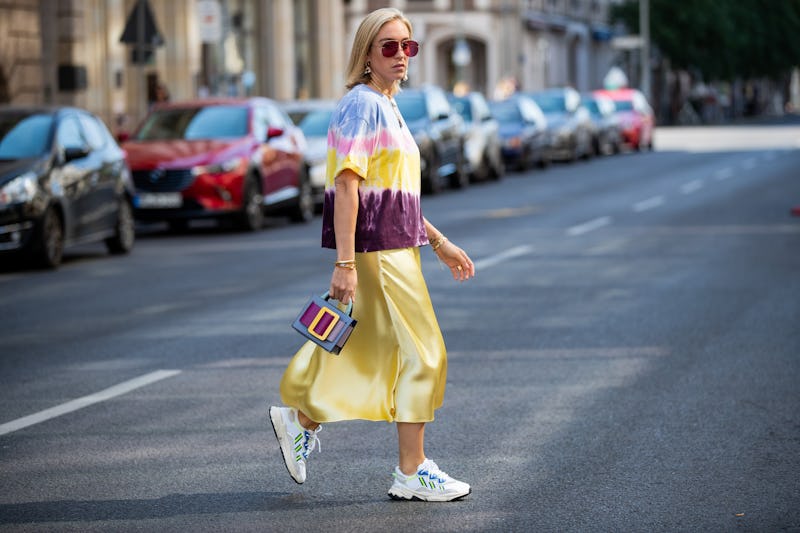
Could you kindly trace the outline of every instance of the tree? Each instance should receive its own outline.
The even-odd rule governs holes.
[[[706,81],[732,81],[737,78],[753,78],[762,77],[779,80],[792,68],[800,64],[800,0],[694,0],[690,2],[670,0],[650,0],[650,30],[652,42],[675,68],[698,71]],[[639,31],[639,0],[629,0],[612,7],[611,17],[613,22],[622,22],[633,34]]]

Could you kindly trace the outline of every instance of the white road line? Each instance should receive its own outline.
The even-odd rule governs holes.
[[[756,158],[751,158],[745,159],[742,163],[742,167],[749,170],[755,168],[757,163]]]
[[[603,216],[604,217],[599,217],[578,225],[573,226],[567,229],[566,233],[570,236],[578,236],[600,228],[610,224],[611,222],[611,217]]]
[[[488,268],[505,261],[518,257],[529,254],[533,251],[533,247],[529,245],[522,245],[507,250],[501,253],[481,259],[475,261],[474,263],[476,270]]]
[[[664,203],[664,197],[659,195],[640,201],[633,205],[633,210],[636,212],[641,212],[656,208],[660,206]]]
[[[681,188],[681,192],[684,194],[690,194],[702,188],[704,184],[702,180],[694,180],[689,182],[682,185]]]
[[[179,374],[181,370],[159,370],[154,372],[126,381],[96,393],[76,399],[60,405],[11,421],[0,425],[0,435],[7,434],[48,420],[124,394],[136,389],[173,376]]]
[[[725,167],[714,172],[713,176],[716,181],[722,181],[730,178],[734,175],[733,169],[729,167]]]

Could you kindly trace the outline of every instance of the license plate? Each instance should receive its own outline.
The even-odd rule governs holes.
[[[177,208],[182,206],[182,196],[180,192],[176,192],[174,193],[141,193],[137,195],[136,207],[143,209],[166,208]]]

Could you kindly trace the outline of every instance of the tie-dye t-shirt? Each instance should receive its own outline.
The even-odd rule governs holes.
[[[322,247],[336,248],[333,218],[335,189],[334,180],[343,170],[350,169],[362,178],[359,187],[359,203],[355,234],[355,252],[367,252],[420,246],[428,243],[422,216],[420,201],[420,160],[418,147],[404,122],[394,110],[388,98],[363,85],[357,85],[342,98],[332,116],[328,133],[327,167],[322,230]]]

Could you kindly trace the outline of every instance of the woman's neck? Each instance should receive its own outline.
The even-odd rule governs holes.
[[[391,98],[393,93],[393,83],[390,83],[385,87],[380,83],[373,77],[368,84],[374,89],[384,95]]]

